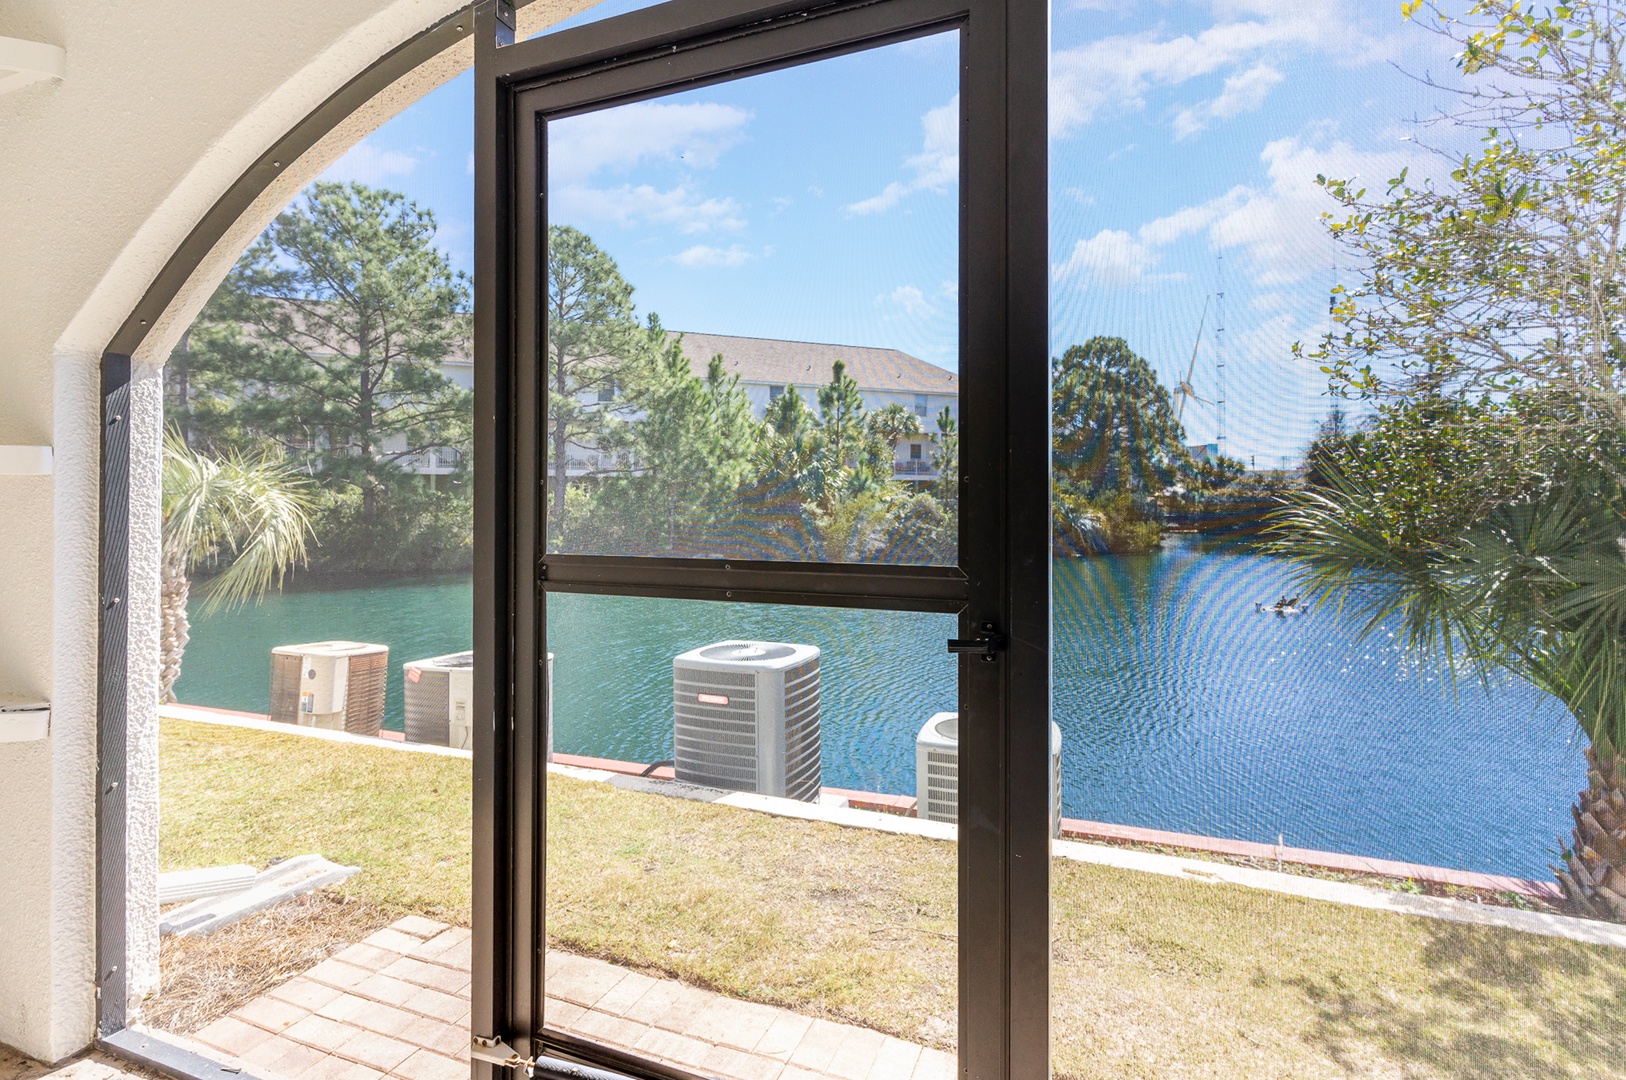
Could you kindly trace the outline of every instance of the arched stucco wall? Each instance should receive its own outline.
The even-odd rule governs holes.
[[[44,742],[0,744],[0,1039],[46,1061],[71,1054],[94,1038],[95,815],[99,369],[101,353],[196,226],[268,148],[387,52],[464,7],[450,0],[289,0],[273,5],[224,5],[193,0],[90,0],[70,6],[43,0],[16,0],[0,9],[0,35],[44,41],[67,49],[67,76],[0,97],[0,237],[0,443],[54,444],[55,472],[51,477],[0,477],[0,552],[0,695],[51,699],[52,733]],[[156,734],[159,364],[237,255],[304,183],[390,115],[470,64],[472,49],[464,36],[344,120],[296,161],[283,163],[166,304],[137,349],[132,397],[129,830],[131,987],[137,993],[156,984]],[[534,31],[588,5],[554,0],[523,11],[522,32]]]

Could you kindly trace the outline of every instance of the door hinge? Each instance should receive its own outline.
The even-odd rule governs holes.
[[[474,1060],[508,1068],[523,1068],[527,1077],[534,1076],[535,1057],[522,1057],[500,1037],[472,1036],[470,1053]]]

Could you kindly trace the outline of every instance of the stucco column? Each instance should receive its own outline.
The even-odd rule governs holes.
[[[159,989],[159,953],[157,887],[159,827],[158,701],[160,664],[161,487],[163,419],[163,368],[139,361],[132,366],[130,393],[129,542],[127,719],[127,928],[127,983],[131,1016],[137,1015],[140,1000]]]

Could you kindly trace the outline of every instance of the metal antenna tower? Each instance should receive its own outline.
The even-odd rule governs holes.
[[[1226,369],[1224,307],[1224,280],[1223,251],[1217,257],[1217,275],[1215,301],[1216,320],[1215,325],[1215,403],[1217,456],[1224,456],[1226,448],[1225,444],[1226,406]]]

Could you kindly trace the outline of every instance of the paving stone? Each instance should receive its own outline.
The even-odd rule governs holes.
[[[427,940],[449,929],[449,925],[420,916],[412,915],[396,920],[389,928]]]
[[[447,1056],[457,1057],[467,1053],[471,1039],[468,1027],[450,1024],[429,1017],[415,1016],[409,1027],[397,1037],[416,1045]]]
[[[468,974],[455,969],[404,956],[382,970],[383,975],[450,993],[457,993],[467,988],[470,982]]]
[[[392,926],[377,931],[363,940],[363,944],[401,956],[411,953],[422,944],[423,938],[396,929]]]
[[[732,1047],[744,1051],[751,1051],[766,1033],[773,1023],[775,1011],[766,1007],[714,995],[711,1000],[690,1025],[684,1029],[684,1033],[713,1043]]]
[[[357,983],[352,989],[354,994],[395,1006],[403,1006],[418,990],[417,986],[381,973],[376,973]]]
[[[923,1048],[918,1062],[910,1080],[956,1080],[957,1072],[957,1056],[932,1048]]]
[[[395,1068],[393,1075],[408,1080],[468,1080],[470,1072],[468,1063],[420,1049]]]
[[[300,1075],[299,1080],[381,1080],[383,1073],[370,1067],[338,1057],[329,1055],[307,1069]]]
[[[748,1053],[726,1046],[713,1046],[701,1064],[701,1069],[709,1073],[714,1073],[729,1080],[777,1080],[784,1068],[784,1064],[774,1059]]]
[[[472,939],[469,929],[458,927],[449,927],[438,934],[425,940],[409,954],[421,959],[434,960],[450,949],[460,945],[465,945]]]
[[[839,1080],[866,1080],[885,1042],[886,1036],[867,1029],[847,1027],[843,1038],[835,1054],[825,1069],[828,1075]]]
[[[649,1029],[646,1025],[617,1016],[588,1009],[577,1020],[573,1030],[588,1038],[626,1049],[632,1049]]]
[[[232,1016],[225,1016],[213,1022],[195,1034],[193,1038],[211,1048],[236,1056],[246,1053],[270,1038],[272,1033]]]
[[[434,962],[450,967],[465,973],[470,972],[472,967],[472,942],[467,940],[452,944],[441,951],[433,958]]]
[[[425,919],[392,925],[261,996],[198,1034],[211,1053],[229,1055],[268,1080],[380,1080],[386,1073],[401,1080],[463,1080],[469,1069],[468,930]],[[547,955],[547,1025],[686,1069],[732,1080],[955,1080],[955,1056],[865,1029],[816,1019],[630,971],[594,958],[553,951]],[[84,1080],[111,1080],[115,1078],[87,1074]]]
[[[822,1075],[840,1047],[846,1034],[844,1027],[821,1019],[814,1019],[808,1030],[791,1054],[789,1063]]]
[[[812,1023],[812,1018],[776,1009],[776,1015],[772,1023],[753,1049],[755,1053],[773,1057],[787,1062],[796,1046],[806,1034]]]
[[[549,970],[546,984],[546,994],[569,1001],[590,1009],[624,978],[627,973],[611,965],[584,961],[561,966],[562,970]]]
[[[634,1017],[630,1009],[627,1016],[678,1033],[688,1033],[693,1027],[697,1019],[717,996],[695,988],[674,984],[676,992],[653,1020],[644,1020],[642,1016]],[[641,1013],[650,998],[650,993],[646,993],[635,1007]]]
[[[467,996],[448,994],[426,987],[417,987],[401,1005],[407,1010],[447,1022],[457,1022],[469,1012]]]
[[[277,1036],[246,1054],[240,1056],[240,1060],[249,1067],[262,1070],[277,1077],[287,1077],[291,1080],[298,1080],[303,1074],[327,1056],[324,1051]]]
[[[301,976],[268,990],[269,996],[294,1004],[313,1012],[317,1011],[343,994],[341,990],[315,981],[304,976]]]
[[[636,972],[626,972],[620,980],[595,1003],[594,1010],[621,1015],[658,981],[650,977]]]
[[[413,1022],[418,1018],[417,1014],[379,1002],[353,995],[346,995],[318,1011],[317,1015],[359,1028],[390,1036],[397,1036],[412,1026]]]
[[[328,1053],[333,1052],[356,1033],[357,1029],[346,1024],[313,1014],[286,1029],[283,1034],[288,1038],[314,1047]]]
[[[372,976],[372,972],[330,957],[318,964],[306,973],[306,977],[340,989],[351,989]]]
[[[698,1068],[712,1049],[711,1044],[657,1028],[648,1028],[633,1049],[670,1063],[691,1068]]]
[[[402,955],[399,951],[369,943],[371,939],[351,945],[335,954],[333,958],[370,971],[378,971],[392,963]]]
[[[905,1080],[910,1077],[919,1060],[922,1046],[887,1036],[867,1076],[867,1080]]]
[[[549,997],[545,1002],[544,1022],[547,1026],[559,1028],[563,1030],[573,1030],[572,1024],[587,1011],[582,1007],[570,1002]]]
[[[364,1030],[358,1031],[335,1051],[338,1055],[361,1063],[385,1073],[389,1072],[420,1048],[416,1045],[377,1032]]]
[[[310,1014],[310,1010],[269,995],[262,995],[237,1008],[231,1015],[274,1033],[281,1031]]]

